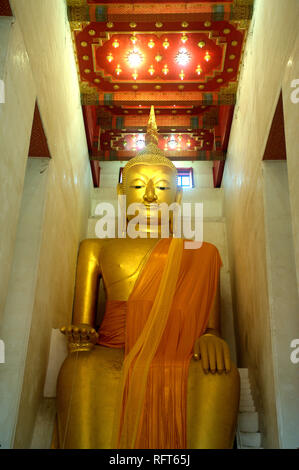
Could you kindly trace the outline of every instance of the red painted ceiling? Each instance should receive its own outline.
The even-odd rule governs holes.
[[[125,160],[134,156],[145,133],[150,106],[154,104],[160,136],[159,144],[171,159],[206,160],[224,161],[228,142],[237,90],[239,71],[247,30],[252,13],[253,0],[195,1],[171,1],[157,2],[141,0],[128,3],[124,1],[68,0],[70,25],[72,30],[86,131],[92,165],[98,160]],[[217,164],[217,186],[219,182],[222,165]],[[133,53],[139,62],[132,63]]]
[[[9,0],[0,0],[0,16],[13,16],[12,13],[12,11],[10,5]]]

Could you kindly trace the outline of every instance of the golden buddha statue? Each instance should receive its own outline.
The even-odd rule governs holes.
[[[145,233],[138,238],[88,239],[81,243],[78,257],[72,326],[60,329],[68,337],[69,353],[60,371],[57,387],[57,419],[55,447],[72,449],[143,448],[185,448],[206,449],[229,448],[233,447],[239,402],[239,373],[230,359],[228,344],[220,337],[220,275],[221,259],[215,246],[204,242],[200,249],[184,249],[184,240],[170,236],[166,238],[153,238],[150,226],[146,226]],[[177,186],[176,168],[158,147],[157,127],[152,107],[148,128],[145,148],[124,167],[122,183],[118,185],[118,195],[126,195],[126,204],[143,203],[146,216],[161,203],[181,203],[181,192]],[[101,276],[106,296],[106,311],[98,332],[95,328],[99,281]],[[161,218],[158,218],[158,233],[161,237]]]

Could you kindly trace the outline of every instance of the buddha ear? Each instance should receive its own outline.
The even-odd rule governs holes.
[[[122,184],[123,183],[118,183],[117,186],[117,195],[120,196],[124,195]]]
[[[181,204],[182,198],[183,193],[182,188],[178,187],[177,190],[175,200],[176,203]]]

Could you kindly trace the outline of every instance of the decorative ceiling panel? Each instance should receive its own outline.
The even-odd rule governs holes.
[[[240,67],[248,28],[253,8],[253,0],[172,1],[156,2],[144,0],[129,3],[125,1],[68,0],[69,19],[72,31],[85,122],[91,159],[119,160],[131,158],[142,144],[150,108],[154,104],[160,136],[159,144],[171,159],[207,159],[223,161],[225,157],[237,90]]]

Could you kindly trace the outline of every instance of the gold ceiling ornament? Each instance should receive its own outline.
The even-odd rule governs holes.
[[[163,25],[163,23],[161,22],[156,22],[155,25],[157,28],[161,28]]]
[[[235,47],[236,46],[238,45],[238,41],[235,40],[231,42],[231,45]]]
[[[70,27],[72,31],[83,31],[84,28],[90,24],[90,22],[84,21],[70,21]]]
[[[210,21],[206,21],[204,24],[205,27],[210,27],[211,26],[211,22]]]
[[[188,40],[188,35],[187,37],[186,33],[183,33],[182,38],[181,36],[181,41],[184,45]]]
[[[95,30],[91,29],[88,31],[88,34],[91,36],[95,36],[96,32]]]
[[[71,7],[78,7],[87,6],[87,0],[67,0],[67,5]]]
[[[234,69],[232,68],[228,68],[227,71],[228,73],[232,73]]]
[[[235,94],[237,93],[238,83],[234,81],[230,82],[229,83],[226,87],[222,89],[221,94]]]
[[[201,85],[198,86],[198,88],[202,90],[203,88],[204,90],[205,86],[201,84]]]
[[[120,86],[119,88],[119,85],[115,85],[113,86],[114,90],[119,90]]]
[[[198,47],[202,48],[205,47],[206,44],[205,41],[201,41],[198,43]]]
[[[97,95],[97,90],[96,88],[91,86],[88,82],[84,81],[83,81],[81,82],[80,83],[80,90],[81,94],[96,95]]]
[[[230,60],[234,60],[236,57],[236,55],[235,54],[231,54],[229,57]]]
[[[166,50],[168,48],[170,44],[167,38],[165,38],[163,44],[163,46]]]
[[[168,74],[169,70],[168,66],[166,65],[168,64],[165,64],[162,70],[163,74],[166,75]]]
[[[129,24],[130,28],[136,28],[137,24],[134,22],[132,22]]]
[[[179,85],[178,88],[179,90],[183,90],[184,89],[184,85]]]
[[[91,70],[87,68],[88,69],[84,69],[84,73],[87,74],[91,73]]]
[[[217,83],[223,83],[224,79],[223,81],[223,78],[218,78],[217,81]]]
[[[106,27],[110,29],[114,27],[114,23],[112,22],[107,22],[106,26],[108,26]]]
[[[159,62],[164,58],[159,54],[155,56],[155,60],[158,62]]]
[[[181,23],[181,25],[183,28],[187,28],[189,25],[189,23],[185,21]]]
[[[100,79],[97,78],[95,79],[94,80],[95,83],[100,83]]]
[[[87,55],[85,55],[82,57],[84,61],[88,61],[89,60],[89,56]]]
[[[134,46],[137,42],[137,39],[135,35],[135,33],[133,33],[133,34],[130,38],[130,39]]]
[[[85,41],[83,41],[79,44],[83,47],[87,47],[88,45],[89,44]]]
[[[148,43],[148,47],[152,49],[155,45],[155,43],[153,39],[151,38]]]
[[[138,90],[139,86],[138,88],[138,85],[132,85],[132,89],[134,90]]]
[[[224,35],[225,34],[228,34],[232,31],[230,29],[226,28],[223,30]]]
[[[160,85],[156,85],[155,88],[157,90],[161,90],[161,86]]]

